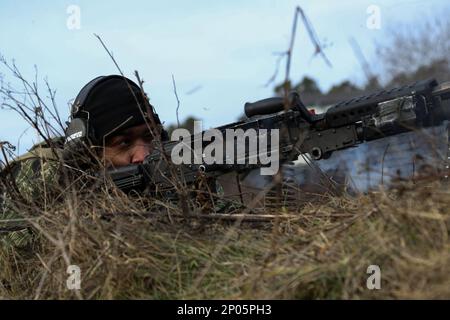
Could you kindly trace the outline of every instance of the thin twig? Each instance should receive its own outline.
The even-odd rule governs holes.
[[[178,97],[174,76],[172,73],[172,79],[174,92],[177,102],[176,114],[177,122],[177,126],[180,127],[179,114],[180,101]]]
[[[309,20],[301,7],[297,6],[295,10],[293,23],[291,31],[291,35],[288,49],[286,51],[276,54],[279,55],[276,64],[276,69],[273,75],[266,84],[266,86],[274,82],[278,73],[279,65],[282,59],[286,57],[285,79],[283,85],[285,88],[285,97],[290,89],[289,78],[291,64],[292,54],[294,47],[298,16],[300,14],[302,18],[303,23],[307,31],[310,41],[314,44],[315,50],[313,56],[320,55],[327,65],[331,68],[332,64],[326,56],[323,50],[323,47],[319,40],[317,35],[313,28],[312,24]]]

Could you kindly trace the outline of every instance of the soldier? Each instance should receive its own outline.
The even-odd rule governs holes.
[[[123,166],[135,163],[141,163],[151,151],[153,138],[160,135],[163,140],[167,140],[167,133],[163,129],[158,116],[139,87],[132,81],[121,76],[114,76],[99,77],[91,81],[81,90],[72,107],[72,120],[66,131],[65,149],[77,152],[81,148],[86,146],[102,159],[105,166]]]
[[[152,149],[152,143],[155,138],[167,139],[167,134],[144,93],[136,83],[122,76],[110,75],[95,78],[82,88],[72,106],[71,119],[64,137],[55,138],[35,146],[26,154],[16,159],[3,170],[1,181],[2,186],[0,220],[0,242],[18,247],[26,246],[32,241],[33,233],[28,223],[21,214],[34,206],[41,206],[50,194],[60,192],[67,180],[62,179],[62,169],[85,170],[96,168],[102,163],[105,167],[118,167],[142,162]]]

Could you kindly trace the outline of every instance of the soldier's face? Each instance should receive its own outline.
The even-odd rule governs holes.
[[[105,165],[117,167],[133,164],[142,163],[144,159],[152,150],[152,135],[145,123],[128,129],[108,139],[105,146],[103,156],[104,154]]]

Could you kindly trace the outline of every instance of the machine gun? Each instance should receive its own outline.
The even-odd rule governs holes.
[[[369,95],[357,97],[337,103],[321,114],[314,114],[308,110],[302,102],[298,93],[291,93],[287,99],[276,97],[245,104],[246,121],[235,122],[215,129],[226,137],[227,130],[255,130],[258,140],[270,137],[273,130],[279,130],[280,134],[276,145],[269,143],[268,148],[272,155],[276,155],[281,163],[295,160],[302,154],[308,154],[314,160],[326,159],[335,151],[354,147],[361,143],[427,127],[439,125],[444,121],[450,119],[450,81],[440,85],[434,80],[424,80],[406,86],[375,92]],[[214,178],[229,172],[244,172],[257,168],[267,167],[267,164],[255,159],[255,155],[246,150],[240,158],[233,151],[231,157],[226,152],[217,154],[214,163],[203,161],[194,161],[190,163],[174,164],[171,159],[174,149],[181,143],[187,144],[192,150],[199,146],[204,148],[213,142],[204,140],[205,131],[185,138],[184,142],[172,141],[161,143],[142,163],[111,170],[109,174],[116,185],[125,192],[132,190],[149,190],[154,193],[165,195],[174,191],[174,181],[181,181],[183,186],[191,186],[202,177],[207,178]],[[236,141],[227,141],[225,137],[222,142],[233,145],[236,152]],[[200,152],[200,158],[205,155]]]

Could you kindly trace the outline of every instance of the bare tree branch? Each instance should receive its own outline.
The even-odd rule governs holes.
[[[176,114],[177,122],[177,126],[180,127],[179,114],[180,101],[178,97],[174,76],[172,73],[172,77],[173,87],[174,92],[177,102]]]
[[[303,23],[307,31],[310,40],[313,44],[315,48],[314,56],[320,55],[327,65],[331,68],[332,64],[331,63],[325,54],[323,50],[323,46],[320,42],[311,22],[309,20],[301,7],[297,6],[295,10],[293,24],[292,23],[291,35],[288,49],[286,51],[276,54],[280,56],[277,58],[276,67],[275,71],[273,75],[268,81],[265,86],[267,86],[274,82],[276,78],[278,73],[279,65],[283,58],[286,58],[285,77],[284,83],[285,91],[285,97],[289,90],[289,77],[291,65],[292,54],[294,47],[296,33],[297,27],[298,16],[301,15]]]

